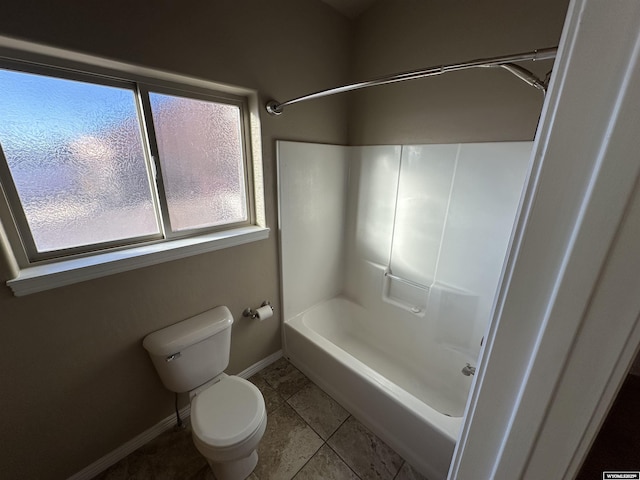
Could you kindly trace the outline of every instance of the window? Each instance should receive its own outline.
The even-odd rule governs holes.
[[[12,200],[11,208],[30,261],[160,238],[170,238],[179,233],[248,222],[247,192],[241,103],[154,92],[136,85],[98,84],[80,79],[71,79],[1,69],[0,74],[0,143],[4,158],[3,184]]]
[[[85,251],[129,239],[149,239],[160,235],[138,119],[135,92],[131,89],[90,83],[0,69],[0,144],[4,159],[3,186],[11,200],[11,208],[31,260],[81,250]]]
[[[241,111],[239,106],[155,93],[149,95],[158,153],[160,160],[170,223],[173,231],[181,231],[247,221],[246,187],[243,154]]]
[[[118,251],[118,263],[131,251],[138,265],[151,264],[158,261],[139,262],[139,256],[187,246],[193,254],[266,238],[261,183],[261,163],[254,158],[259,150],[254,112],[248,107],[256,95],[241,89],[210,88],[209,82],[128,66],[126,75],[109,68],[65,69],[6,60],[0,64],[0,182],[7,208],[0,208],[2,223],[21,274],[38,266],[60,264],[65,270],[73,259],[93,257],[92,263],[103,264],[102,254]],[[179,258],[190,253],[173,255],[160,254],[163,259]],[[250,233],[250,238],[232,239]],[[116,257],[104,257],[106,263]]]

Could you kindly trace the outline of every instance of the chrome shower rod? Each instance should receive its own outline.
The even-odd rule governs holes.
[[[546,83],[539,79],[531,72],[513,63],[515,62],[528,61],[537,61],[556,58],[557,47],[535,50],[531,52],[474,60],[462,63],[437,66],[390,75],[371,80],[346,85],[316,92],[280,103],[274,100],[269,101],[266,105],[267,112],[273,115],[280,115],[285,107],[301,102],[332,95],[365,88],[438,75],[449,72],[480,67],[500,67],[505,69],[530,85],[544,92],[546,91]]]

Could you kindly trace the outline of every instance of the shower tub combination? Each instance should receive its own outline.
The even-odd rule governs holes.
[[[279,223],[280,227],[284,350],[290,360],[429,479],[445,479],[457,440],[474,367],[463,363],[464,358],[475,362],[498,284],[529,162],[531,144],[523,143],[370,147],[346,147],[278,142]],[[555,59],[556,47],[530,52],[421,69],[325,90],[283,102],[269,101],[265,108],[270,115],[281,115],[289,105],[349,91],[478,67],[500,67],[545,94],[548,83],[514,62]],[[381,289],[378,280],[383,273],[390,288]]]
[[[527,170],[531,142],[407,146],[343,147],[278,141],[279,208],[282,280],[283,342],[285,355],[305,374],[430,480],[445,480],[459,433],[475,366],[492,307]]]

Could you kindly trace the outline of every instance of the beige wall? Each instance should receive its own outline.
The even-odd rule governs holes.
[[[534,2],[503,0],[461,0],[457,1],[415,0],[380,0],[357,20],[354,33],[353,80],[364,80],[399,72],[487,57],[524,52],[557,45],[569,0],[541,0]],[[543,100],[541,93],[500,69],[475,69],[363,90],[353,95],[350,120],[349,143],[353,145],[384,144],[449,143],[485,141],[532,140],[534,135]],[[528,63],[524,65],[543,77],[550,67],[549,61],[536,64]]]
[[[23,479],[60,479],[72,475],[172,413],[174,397],[162,387],[140,342],[147,333],[220,304],[227,304],[235,315],[230,372],[238,372],[280,349],[279,308],[271,320],[258,323],[240,317],[242,310],[269,298],[278,308],[280,301],[277,244],[274,138],[346,144],[346,99],[336,98],[307,105],[292,115],[262,119],[267,220],[273,232],[268,240],[17,298],[2,284],[10,277],[8,266],[0,254],[0,378],[2,382],[0,429],[4,438],[0,455],[0,478]],[[56,2],[28,0],[5,4],[0,19],[0,33],[152,67],[257,89],[265,101],[270,96],[281,99],[345,82],[348,68],[349,23],[318,0],[175,0],[127,2]]]

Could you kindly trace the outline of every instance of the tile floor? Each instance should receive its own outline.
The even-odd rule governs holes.
[[[259,463],[248,480],[359,480],[426,480],[395,452],[353,417],[284,358],[282,358],[249,379],[260,389],[264,396],[268,415],[267,429],[259,447]],[[152,479],[157,480],[214,480],[214,476],[203,458],[193,446],[189,430],[170,430],[97,476],[94,480]]]

